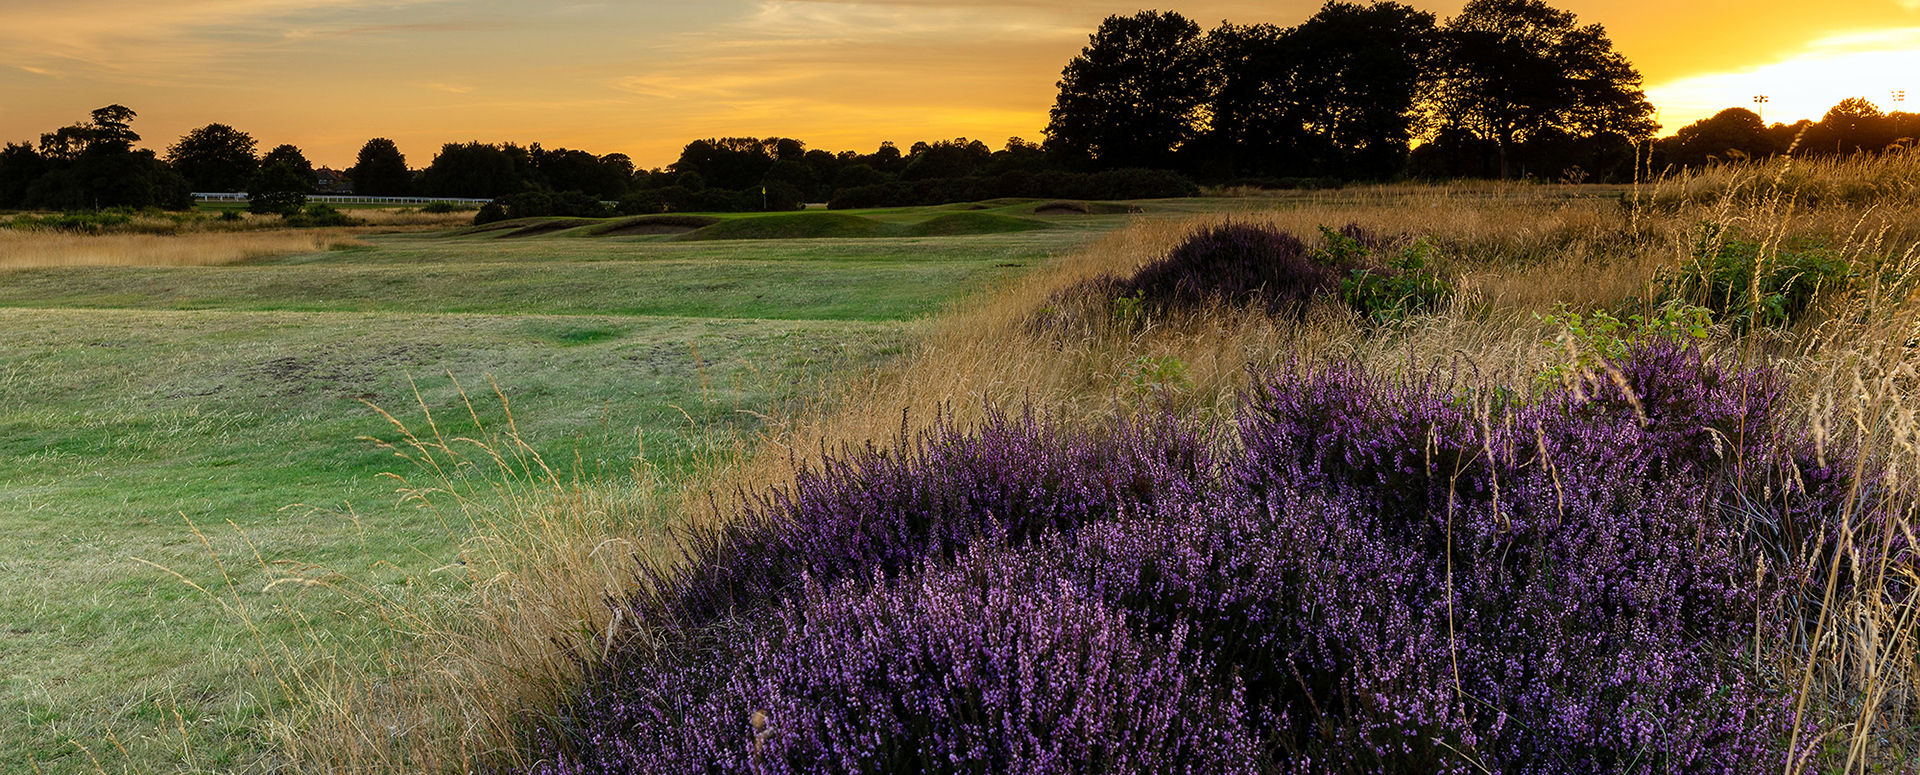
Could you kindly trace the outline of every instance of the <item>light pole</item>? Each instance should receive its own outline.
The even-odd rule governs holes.
[[[1900,103],[1904,102],[1906,95],[1906,91],[1902,90],[1894,90],[1891,94],[1891,98],[1896,107],[1896,112]]]
[[[1760,117],[1764,126],[1764,104],[1770,100],[1769,95],[1756,95],[1751,99],[1756,105],[1756,115]]]

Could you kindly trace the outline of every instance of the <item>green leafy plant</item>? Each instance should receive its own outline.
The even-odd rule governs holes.
[[[1130,363],[1128,383],[1136,393],[1150,393],[1165,390],[1171,392],[1184,392],[1191,384],[1187,375],[1187,366],[1180,358],[1169,356],[1141,356]]]
[[[1429,266],[1436,247],[1423,237],[1386,256],[1385,268],[1360,267],[1352,269],[1341,283],[1341,298],[1350,307],[1376,321],[1385,322],[1435,310],[1453,293],[1453,287]],[[1329,231],[1329,245],[1335,238],[1358,247],[1357,241]],[[1344,252],[1353,249],[1341,244],[1332,258],[1344,258]]]
[[[1679,269],[1665,271],[1659,282],[1666,297],[1702,305],[1713,313],[1714,318],[1741,332],[1754,327],[1785,327],[1801,320],[1821,292],[1850,287],[1856,273],[1848,260],[1819,245],[1769,246],[1730,236],[1719,223],[1703,223],[1687,261]]]
[[[1605,311],[1582,313],[1572,311],[1563,302],[1551,316],[1535,316],[1555,327],[1561,332],[1556,341],[1567,345],[1572,357],[1545,369],[1540,376],[1542,383],[1557,385],[1594,370],[1604,362],[1621,362],[1636,347],[1655,340],[1682,342],[1704,340],[1711,336],[1713,312],[1704,307],[1676,301],[1666,304],[1650,315],[1633,314],[1621,319]]]

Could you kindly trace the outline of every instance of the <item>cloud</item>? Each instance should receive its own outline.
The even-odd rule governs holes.
[[[1920,72],[1920,26],[1837,34],[1813,41],[1796,53],[1768,64],[1736,71],[1701,74],[1648,87],[1649,98],[1662,109],[1662,121],[1668,132],[1728,107],[1754,105],[1757,94],[1769,98],[1760,108],[1765,120],[1791,122],[1803,118],[1818,119],[1833,105],[1847,97],[1864,97],[1888,110],[1912,107],[1892,100],[1895,91],[1911,91],[1920,99],[1920,85],[1913,74]]]

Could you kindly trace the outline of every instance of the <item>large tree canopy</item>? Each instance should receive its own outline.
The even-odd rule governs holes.
[[[1208,165],[1216,174],[1321,175],[1354,178],[1389,178],[1400,172],[1419,123],[1426,69],[1439,40],[1434,16],[1397,3],[1382,2],[1367,6],[1346,2],[1329,2],[1298,27],[1284,30],[1267,25],[1244,27],[1225,24],[1208,34],[1204,46],[1212,89],[1207,137]]]
[[[358,154],[356,164],[349,171],[355,193],[366,196],[403,196],[409,193],[412,185],[412,174],[407,168],[405,158],[392,140],[385,138],[374,138],[365,143]]]
[[[1493,140],[1499,153],[1501,177],[1511,177],[1509,154],[1514,145],[1539,139],[1590,138],[1608,134],[1633,141],[1650,137],[1655,128],[1652,105],[1645,98],[1639,74],[1613,47],[1602,25],[1578,26],[1575,14],[1550,7],[1540,0],[1473,0],[1447,23],[1436,108],[1444,128]]]
[[[1712,159],[1730,160],[1739,157],[1760,158],[1778,151],[1758,113],[1745,108],[1736,107],[1723,110],[1711,117],[1697,121],[1677,131],[1669,143],[1669,162],[1686,165],[1701,165]]]
[[[167,149],[167,159],[174,169],[188,181],[195,191],[228,192],[244,190],[259,165],[255,156],[256,140],[248,134],[225,124],[214,123],[190,131]]]
[[[1195,136],[1198,111],[1207,98],[1206,66],[1197,24],[1174,12],[1144,11],[1131,16],[1109,16],[1092,36],[1089,45],[1064,68],[1047,130],[1046,148],[1076,162],[1107,167],[1173,167],[1175,152]]]

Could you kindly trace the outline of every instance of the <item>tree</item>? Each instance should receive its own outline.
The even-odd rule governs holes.
[[[1577,26],[1575,14],[1555,9],[1538,0],[1473,0],[1446,24],[1436,108],[1443,124],[1492,141],[1498,153],[1500,177],[1512,177],[1510,154],[1517,145],[1533,139],[1561,136],[1588,140],[1609,136],[1627,141],[1644,139],[1657,129],[1637,71],[1614,49],[1602,25]]]
[[[447,197],[493,198],[527,190],[534,185],[533,157],[529,150],[510,143],[498,145],[470,142],[445,144],[424,172],[422,182],[424,193],[430,196]]]
[[[1281,42],[1288,30],[1270,24],[1242,25],[1223,24],[1208,33],[1202,43],[1209,97],[1205,109],[1209,119],[1206,132],[1198,140],[1208,174],[1221,178],[1292,174],[1296,159],[1292,145],[1298,138],[1295,103],[1291,96],[1293,61]]]
[[[412,174],[407,168],[405,158],[391,139],[375,138],[366,142],[359,152],[354,166],[348,172],[354,183],[354,193],[367,196],[403,196],[409,193],[412,186]]]
[[[255,155],[256,141],[251,136],[228,125],[214,123],[188,132],[167,149],[167,161],[196,191],[227,192],[243,190],[259,166]]]
[[[277,163],[285,163],[291,165],[309,184],[309,191],[315,179],[313,165],[299,148],[290,144],[282,144],[271,149],[260,161],[260,167],[263,169]]]
[[[1206,96],[1205,62],[1200,51],[1198,26],[1178,13],[1143,11],[1132,16],[1109,16],[1091,37],[1089,45],[1064,68],[1046,132],[1046,148],[1081,165],[1102,168],[1174,166],[1176,153],[1195,136],[1199,110]]]
[[[584,151],[561,149],[548,151],[535,144],[530,147],[530,158],[537,181],[556,191],[579,191],[593,196],[600,200],[618,200],[629,190],[632,163],[628,160],[624,167],[617,163],[609,164],[603,158]]]
[[[141,138],[129,126],[136,112],[118,104],[92,110],[91,121],[43,134],[39,147],[41,173],[28,184],[22,200],[23,206],[64,210],[159,206],[182,210],[192,206],[190,191],[184,180],[147,150],[136,150],[131,146]],[[15,163],[26,163],[22,156]]]
[[[0,152],[0,209],[14,209],[25,206],[28,189],[46,171],[47,163],[31,145],[8,143]]]
[[[1761,158],[1778,151],[1759,115],[1744,107],[1727,108],[1709,118],[1697,121],[1677,131],[1674,136],[1662,141],[1667,150],[1669,163],[1694,166],[1706,164],[1713,158],[1728,159],[1739,157]]]
[[[1844,154],[1881,151],[1895,140],[1890,121],[1876,105],[1861,96],[1844,99],[1832,107],[1807,134],[1804,145],[1809,152]]]
[[[1384,179],[1400,173],[1416,131],[1429,63],[1440,42],[1434,15],[1395,2],[1376,2],[1370,6],[1330,1],[1304,23],[1285,34],[1280,41],[1293,64],[1290,94],[1303,143],[1318,163],[1309,173],[1350,178]]]
[[[289,215],[299,211],[305,204],[312,182],[310,174],[302,172],[294,163],[284,160],[279,160],[262,167],[249,183],[248,190],[249,210],[255,213]]]

